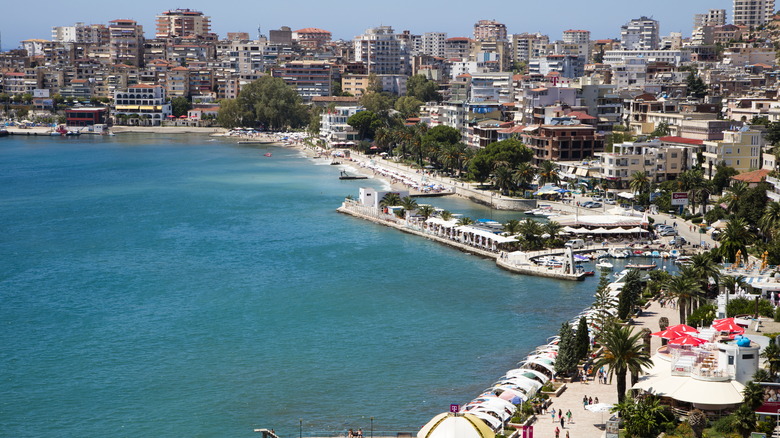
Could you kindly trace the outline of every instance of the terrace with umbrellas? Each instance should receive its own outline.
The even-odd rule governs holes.
[[[679,324],[651,334],[662,339],[662,345],[653,357],[653,367],[630,389],[653,394],[665,400],[673,407],[685,412],[696,408],[706,411],[729,411],[743,401],[744,384],[751,380],[752,376],[758,368],[760,344],[755,341],[764,342],[761,336],[752,336],[753,340],[744,335],[748,320],[726,318],[713,321],[710,327],[698,329],[684,324]]]

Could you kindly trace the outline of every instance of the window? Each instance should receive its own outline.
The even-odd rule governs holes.
[[[671,158],[677,158],[677,154],[678,155],[676,152],[672,152],[671,154]]]
[[[754,359],[754,354],[743,354],[742,357],[743,360],[752,359]]]
[[[728,357],[728,365],[734,365],[734,356],[730,355]]]

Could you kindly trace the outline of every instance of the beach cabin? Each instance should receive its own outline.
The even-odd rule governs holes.
[[[390,193],[396,193],[401,198],[408,197],[410,192],[401,190],[387,191],[381,191],[368,187],[361,187],[359,190],[359,201],[362,206],[372,207],[378,209],[380,208],[380,203],[384,196]]]

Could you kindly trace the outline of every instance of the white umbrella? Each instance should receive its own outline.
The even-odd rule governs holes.
[[[613,404],[601,403],[596,403],[598,404],[594,404],[585,406],[585,409],[595,413],[602,413],[602,423],[604,423],[603,414],[604,412],[608,412],[613,408]]]

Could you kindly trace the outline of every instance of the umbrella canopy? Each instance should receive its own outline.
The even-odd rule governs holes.
[[[692,327],[685,324],[677,324],[679,325],[672,326],[667,328],[667,330],[672,330],[684,333],[698,333],[700,332],[696,329]]]
[[[585,406],[585,409],[595,413],[604,412],[608,412],[613,408],[613,404],[601,403],[596,403],[598,404],[593,404]]]
[[[664,339],[673,339],[678,338],[684,334],[681,331],[673,330],[670,327],[665,330],[650,334]]]
[[[469,414],[456,415],[451,413],[443,413],[438,415],[431,420],[418,432],[417,438],[495,438],[495,434],[486,423],[476,416]]]
[[[712,327],[719,331],[726,331],[730,333],[744,333],[744,329],[735,323],[732,317],[727,319],[716,322],[713,322]]]
[[[706,341],[696,337],[686,334],[671,340],[669,342],[670,345],[679,345],[683,346],[687,345],[694,346],[698,346],[706,342]]]

